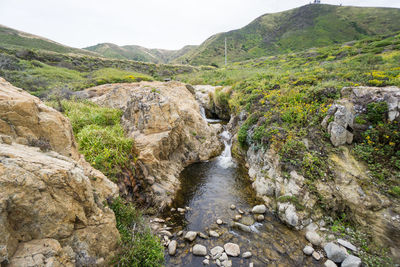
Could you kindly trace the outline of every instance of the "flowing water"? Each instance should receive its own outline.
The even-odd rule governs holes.
[[[175,256],[169,256],[166,251],[166,260],[167,266],[204,266],[202,261],[206,258],[192,255],[191,250],[194,244],[201,244],[207,247],[207,253],[215,246],[222,246],[228,242],[239,244],[241,253],[249,251],[254,255],[249,259],[244,259],[240,257],[229,257],[234,266],[249,266],[250,261],[256,266],[319,266],[318,262],[303,254],[302,249],[307,243],[302,232],[293,231],[278,221],[272,213],[265,214],[265,219],[261,222],[253,222],[253,216],[249,212],[253,206],[263,202],[256,198],[245,170],[239,167],[231,157],[231,136],[226,130],[220,135],[225,144],[225,149],[219,157],[205,162],[197,163],[187,167],[181,174],[181,186],[173,203],[174,208],[182,208],[189,207],[188,211],[183,214],[176,211],[165,214],[168,219],[168,225],[174,229],[174,237],[178,242],[178,249]],[[184,241],[183,236],[177,238],[177,232],[181,230],[202,232],[208,236],[209,229],[220,233],[220,238],[210,237],[204,239],[198,236],[193,242]],[[244,232],[231,226],[234,217],[239,214],[239,209],[244,212],[243,217],[251,221],[246,223],[251,225],[251,232]],[[215,222],[220,219],[224,222],[221,226]],[[237,207],[233,211],[230,207],[232,203]],[[214,261],[210,260],[210,266],[216,266]]]

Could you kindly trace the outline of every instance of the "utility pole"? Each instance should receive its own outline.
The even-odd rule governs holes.
[[[225,36],[225,65],[227,65],[227,39]]]

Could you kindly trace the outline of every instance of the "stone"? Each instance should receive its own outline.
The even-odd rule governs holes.
[[[238,245],[234,243],[227,243],[224,245],[224,249],[227,255],[235,257],[240,255],[240,249],[239,245]]]
[[[170,237],[174,236],[172,234],[172,233],[166,230],[162,230],[158,233],[161,235],[164,235]]]
[[[219,259],[216,259],[216,264],[217,266],[221,266],[221,263]]]
[[[331,242],[328,242],[324,247],[324,249],[327,255],[328,259],[329,259],[337,263],[342,263],[347,256],[347,255],[346,251],[337,245]]]
[[[245,232],[251,232],[251,228],[249,226],[236,222],[234,222],[233,224],[233,228],[234,227],[241,230]]]
[[[250,264],[249,262],[249,267],[254,267],[254,263],[252,261]]]
[[[305,229],[307,231],[311,231],[316,232],[314,231],[318,230],[318,226],[314,223],[311,223],[307,225]]]
[[[209,259],[204,259],[203,262],[204,265],[209,265],[210,264]]]
[[[222,262],[228,260],[228,257],[226,253],[224,251],[219,258],[220,261]]]
[[[305,246],[303,249],[304,254],[308,255],[309,256],[314,252],[314,248],[313,248],[310,246]]]
[[[362,263],[362,262],[360,258],[353,255],[350,255],[342,262],[341,267],[360,267]]]
[[[183,233],[182,229],[181,232],[180,230],[177,234],[177,236],[181,236]]]
[[[262,204],[263,205],[257,205],[252,208],[252,213],[258,214],[262,214],[266,212],[266,206]]]
[[[232,261],[230,260],[225,260],[227,261],[223,261],[222,264],[221,262],[222,266],[227,267],[232,267]]]
[[[242,255],[242,258],[250,258],[252,255],[252,253],[248,251],[246,253],[245,251]]]
[[[176,254],[177,245],[177,241],[176,240],[172,240],[169,244],[168,247],[168,251],[169,255],[173,256],[174,255]]]
[[[306,234],[306,238],[309,242],[315,246],[319,246],[321,244],[322,240],[322,239],[319,234],[313,231],[308,231]]]
[[[259,222],[261,222],[265,219],[264,215],[260,215],[262,214],[256,216],[256,220]]]
[[[198,233],[198,234],[200,238],[207,239],[208,239],[208,236],[201,232]]]
[[[236,208],[236,207],[233,203],[230,207],[231,210],[235,210]]]
[[[0,136],[3,143],[10,145],[12,144],[12,138],[9,136],[3,135],[1,136]]]
[[[335,263],[332,261],[328,259],[324,264],[325,267],[337,267],[336,263]]]
[[[207,254],[207,250],[205,246],[198,244],[197,244],[193,246],[193,254],[197,256],[206,256]]]
[[[154,222],[159,223],[163,223],[166,221],[163,219],[159,218],[155,218],[151,221]]]
[[[177,211],[181,213],[185,213],[186,209],[181,208],[177,208]]]
[[[219,225],[223,224],[223,221],[221,219],[217,219],[216,223]]]
[[[190,231],[186,233],[184,237],[184,239],[189,240],[187,241],[192,241],[196,239],[197,233],[198,232]]]
[[[242,215],[238,214],[240,215],[235,215],[234,219],[235,221],[239,221],[242,217]]]
[[[177,210],[175,208],[171,208],[170,210],[171,212],[175,212]]]
[[[321,256],[319,252],[315,251],[312,253],[312,257],[316,260],[319,261],[321,258]]]
[[[212,248],[210,251],[212,257],[213,257],[218,254],[222,254],[224,250],[225,249],[220,246],[215,246],[217,247]]]
[[[241,217],[240,223],[245,225],[249,226],[253,224],[254,224],[254,219],[251,217],[243,217],[242,219]]]
[[[359,251],[358,250],[354,245],[347,241],[342,239],[338,239],[337,242],[344,247],[355,252]]]
[[[209,234],[211,237],[216,237],[217,239],[220,235],[215,231],[211,230],[210,229]]]

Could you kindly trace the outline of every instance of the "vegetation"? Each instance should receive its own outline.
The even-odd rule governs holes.
[[[152,235],[150,229],[145,224],[142,216],[138,210],[134,208],[133,204],[126,202],[120,198],[116,198],[112,202],[109,207],[113,210],[116,217],[116,224],[121,236],[121,245],[119,251],[112,261],[112,264],[117,266],[150,267],[163,266],[164,260],[164,250],[157,236]]]

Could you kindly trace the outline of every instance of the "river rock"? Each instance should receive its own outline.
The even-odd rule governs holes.
[[[242,215],[238,214],[240,215],[235,215],[234,219],[235,221],[239,221],[242,217]]]
[[[236,222],[234,222],[233,224],[233,228],[234,227],[243,231],[247,232],[251,232],[251,228],[249,226]]]
[[[242,255],[243,258],[250,258],[252,255],[252,253],[248,251],[246,253],[245,251]]]
[[[184,237],[186,240],[191,241],[195,240],[196,236],[197,236],[197,232],[191,231],[189,231],[189,233],[188,231]]]
[[[217,219],[216,223],[219,225],[220,225],[224,222],[220,219]]]
[[[313,248],[310,246],[305,246],[303,250],[304,254],[308,255],[308,256],[312,254],[314,252],[314,248]]]
[[[360,258],[352,255],[350,255],[342,262],[341,267],[360,267],[362,262]]]
[[[203,262],[204,265],[209,265],[210,261],[209,263],[209,259],[204,259]]]
[[[236,208],[236,207],[233,203],[230,207],[231,210],[235,210]]]
[[[219,258],[220,261],[222,262],[228,260],[228,257],[226,253],[224,251]]]
[[[243,217],[240,221],[240,223],[245,225],[249,226],[253,224],[254,224],[254,219],[251,217]]]
[[[319,246],[321,244],[322,240],[322,239],[319,234],[313,231],[308,231],[306,234],[306,239],[312,244],[316,246]]]
[[[159,232],[159,234],[170,237],[172,237],[172,233],[166,230],[163,230]]]
[[[198,233],[198,234],[200,238],[207,239],[208,239],[208,236],[201,232]]]
[[[266,212],[266,206],[262,204],[263,205],[257,205],[252,208],[252,213],[258,214],[262,214]]]
[[[338,239],[337,242],[344,247],[351,250],[355,252],[357,252],[358,249],[352,244],[351,243],[347,241],[342,239]]]
[[[230,260],[225,260],[227,261],[224,261],[220,264],[224,267],[232,267],[232,261]]]
[[[181,213],[185,213],[186,209],[181,208],[177,208],[177,211]]]
[[[177,245],[177,241],[176,240],[172,240],[169,244],[168,247],[168,251],[169,255],[173,256],[174,255],[176,254]]]
[[[324,264],[325,267],[337,267],[336,263],[335,263],[332,261],[328,259]]]
[[[180,230],[177,234],[177,236],[181,236],[183,233],[182,229],[181,232]]]
[[[195,244],[197,245],[194,245],[193,250],[193,254],[197,256],[206,256],[207,254],[207,250],[205,246],[199,244]]]
[[[235,257],[240,255],[240,249],[239,245],[238,245],[234,243],[227,243],[224,245],[224,249],[227,255],[232,256],[234,256]]]
[[[222,254],[224,250],[225,249],[220,246],[215,246],[217,247],[212,248],[210,251],[212,257],[213,257],[218,254]]]
[[[249,267],[254,267],[254,263],[252,261],[250,264],[249,262]]]
[[[209,234],[211,237],[216,237],[217,239],[220,235],[215,231],[211,230],[210,229]]]
[[[343,262],[346,257],[348,256],[345,250],[346,249],[343,249],[337,245],[331,242],[328,242],[324,247],[324,249],[327,255],[328,259],[329,259],[337,263],[339,263]]]
[[[240,209],[238,209],[239,214],[243,215],[244,213],[244,211]]]
[[[312,253],[312,257],[316,260],[319,261],[321,258],[321,256],[319,252],[315,251]]]
[[[256,216],[256,220],[259,222],[261,222],[265,219],[264,215],[260,215],[262,214]]]

